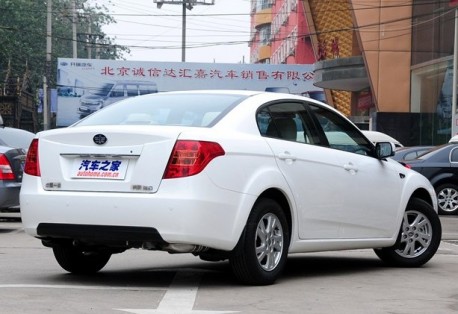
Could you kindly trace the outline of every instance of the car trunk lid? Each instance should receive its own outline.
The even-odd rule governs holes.
[[[66,191],[121,192],[132,193],[153,193],[157,191],[161,182],[172,149],[181,130],[177,127],[140,126],[123,126],[121,131],[120,126],[104,126],[101,132],[100,127],[84,127],[72,128],[72,132],[59,131],[47,133],[39,138],[40,168],[43,188],[47,190]]]

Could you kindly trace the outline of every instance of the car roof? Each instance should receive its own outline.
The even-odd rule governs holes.
[[[19,148],[28,149],[32,140],[35,136],[35,134],[31,132],[22,129],[7,127],[0,127],[0,139],[2,143],[7,146],[15,148]]]
[[[390,142],[396,144],[394,145],[398,147],[402,147],[405,145],[402,145],[399,141],[392,137],[387,134],[378,131],[362,130],[362,132],[367,138],[373,142]]]
[[[449,141],[449,143],[458,143],[458,135],[454,135]]]

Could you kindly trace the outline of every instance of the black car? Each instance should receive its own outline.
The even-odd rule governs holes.
[[[430,151],[412,160],[403,160],[402,163],[414,170],[422,174],[429,179],[436,191],[438,204],[439,214],[447,215],[458,214],[458,143],[448,143],[431,149]]]
[[[0,139],[0,217],[9,217],[9,213],[19,211],[19,196],[21,185],[26,154],[25,150],[21,148],[13,148],[6,146],[4,146]]]
[[[2,118],[0,116],[0,218],[20,218],[19,197],[23,173],[23,169],[27,150],[35,134],[21,129],[6,127],[3,126]]]
[[[425,153],[435,147],[433,146],[414,146],[410,147],[401,147],[396,149],[395,154],[395,155],[391,157],[393,159],[397,161],[405,161],[414,159]]]

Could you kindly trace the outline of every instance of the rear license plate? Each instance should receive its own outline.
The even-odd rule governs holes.
[[[119,180],[123,180],[126,175],[128,164],[128,160],[124,159],[98,158],[76,158],[73,163],[72,168],[72,178],[96,179]]]

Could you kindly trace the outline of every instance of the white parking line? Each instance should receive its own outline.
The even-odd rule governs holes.
[[[137,314],[216,314],[237,313],[240,311],[223,311],[201,310],[193,310],[193,308],[197,294],[200,281],[202,277],[202,273],[191,272],[185,271],[177,272],[167,291],[156,309],[114,309],[117,310]],[[68,289],[91,290],[130,290],[153,291],[161,291],[164,289],[143,287],[119,287],[99,286],[77,285],[55,285],[33,284],[0,284],[0,288],[33,288],[56,289]]]
[[[138,314],[213,314],[234,313],[238,313],[238,311],[206,311],[192,310],[197,294],[198,288],[202,275],[201,273],[177,272],[172,282],[159,305],[156,309],[116,309],[121,311]]]
[[[0,288],[33,288],[56,289],[69,289],[92,290],[142,290],[157,291],[164,290],[159,288],[137,287],[118,287],[96,286],[92,286],[70,285],[53,285],[31,284],[0,284]]]

